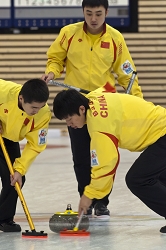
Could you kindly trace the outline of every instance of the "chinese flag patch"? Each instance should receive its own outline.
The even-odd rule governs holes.
[[[110,43],[109,42],[105,42],[101,41],[101,48],[104,48],[109,49],[110,47]]]

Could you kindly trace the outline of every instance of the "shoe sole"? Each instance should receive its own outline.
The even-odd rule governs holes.
[[[8,229],[10,230],[6,230],[2,227],[0,227],[0,231],[7,233],[9,232],[10,233],[16,233],[21,232],[21,228],[20,230],[14,230],[16,231],[12,230]]]
[[[17,231],[5,230],[5,231],[1,229],[0,230],[1,231],[5,233],[20,233],[22,231]]]

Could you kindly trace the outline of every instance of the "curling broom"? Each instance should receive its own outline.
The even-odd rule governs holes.
[[[44,231],[36,232],[33,222],[31,217],[27,206],[24,198],[20,187],[17,181],[15,184],[15,188],[17,192],[24,211],[30,227],[31,228],[31,232],[28,230],[22,233],[22,237],[31,238],[45,238],[47,237],[47,233],[44,233]],[[5,158],[11,175],[14,175],[14,172],[13,167],[11,162],[7,151],[5,146],[4,141],[1,134],[0,135],[0,144]]]

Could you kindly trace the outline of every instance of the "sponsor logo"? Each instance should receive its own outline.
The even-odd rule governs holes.
[[[4,113],[8,113],[8,109],[4,109]]]
[[[126,74],[128,75],[129,74],[133,72],[133,69],[131,64],[127,59],[121,66],[122,71]]]
[[[91,166],[93,167],[94,166],[98,166],[99,164],[99,162],[97,156],[96,150],[91,150]]]
[[[38,144],[41,145],[46,144],[47,138],[47,129],[43,129],[39,130],[39,139]]]

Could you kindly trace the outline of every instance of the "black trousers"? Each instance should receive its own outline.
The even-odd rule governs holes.
[[[152,145],[147,148],[137,159],[132,166],[128,172],[126,176],[126,183],[131,192],[135,195],[152,210],[161,216],[166,217],[166,135],[162,137]]]
[[[0,147],[0,175],[2,183],[2,189],[0,195],[0,223],[7,222],[11,220],[13,220],[16,210],[17,199],[18,197],[17,193],[14,187],[10,185],[10,174],[1,146]],[[8,140],[4,138],[4,142],[8,153],[12,164],[14,163],[15,159],[16,158],[20,157],[20,150],[19,143]],[[24,185],[25,180],[25,176],[23,176],[22,181]]]
[[[88,133],[87,126],[88,125],[84,125],[84,127],[80,129],[74,129],[70,127],[68,127],[69,134],[71,142],[72,156],[73,154],[74,169],[76,177],[78,184],[78,191],[81,197],[83,193],[85,186],[86,186],[90,183],[91,177],[91,168],[90,149],[90,137]],[[98,200],[94,199],[92,205],[94,206],[97,201],[101,201],[103,204],[108,205],[109,201],[108,199],[109,193],[108,195],[103,198],[104,199]]]

